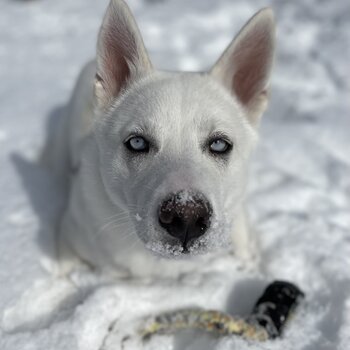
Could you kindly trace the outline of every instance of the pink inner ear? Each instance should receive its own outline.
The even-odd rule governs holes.
[[[150,62],[137,26],[131,13],[125,2],[121,0],[111,0],[105,15],[99,34],[97,46],[97,84],[95,86],[95,91],[99,107],[106,107],[117,97],[121,90],[127,85],[130,80],[138,78],[143,74],[151,70],[152,67]]]
[[[117,96],[124,83],[126,82],[130,75],[130,70],[127,61],[131,62],[131,50],[133,43],[126,44],[126,40],[118,31],[108,28],[103,39],[103,46],[104,48],[102,56],[102,68],[100,73],[104,88],[110,96]],[[134,39],[131,36],[128,40]]]
[[[264,91],[268,75],[272,49],[271,37],[266,31],[262,30],[259,31],[255,30],[247,34],[237,45],[234,51],[234,55],[233,59],[234,65],[234,74],[232,84],[233,90],[240,101],[246,106],[252,99],[260,94],[266,92]]]

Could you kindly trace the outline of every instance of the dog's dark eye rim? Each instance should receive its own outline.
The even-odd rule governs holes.
[[[233,146],[233,143],[225,136],[221,135],[217,135],[212,137],[211,137],[208,142],[208,146],[210,153],[217,155],[223,155],[228,153],[232,150]],[[214,143],[218,141],[224,142],[225,146],[223,150],[216,150],[212,149],[213,142]]]
[[[150,145],[149,141],[143,136],[141,135],[133,134],[135,135],[131,135],[125,139],[124,144],[129,151],[136,153],[146,153],[149,151]],[[131,141],[135,139],[142,139],[144,142],[146,147],[139,149],[134,148],[131,144]]]

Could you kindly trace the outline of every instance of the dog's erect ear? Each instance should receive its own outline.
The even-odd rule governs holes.
[[[268,82],[273,61],[274,51],[275,29],[273,11],[269,8],[265,8],[260,11],[254,16],[250,20],[242,29],[229,46],[211,70],[211,74],[220,81],[234,94],[245,109],[250,120],[253,125],[257,124],[261,115],[267,106],[268,94]]]
[[[106,12],[99,34],[97,46],[97,72],[95,82],[95,94],[98,107],[103,109],[109,106],[113,100],[128,81],[148,73],[152,68],[152,66],[147,53],[140,33],[134,18],[129,8],[123,0],[111,0]]]

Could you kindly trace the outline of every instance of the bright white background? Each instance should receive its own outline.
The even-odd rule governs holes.
[[[155,66],[166,69],[194,70],[207,68],[213,63],[241,26],[258,8],[271,4],[275,10],[278,24],[277,57],[272,83],[272,100],[261,127],[261,140],[252,164],[249,209],[253,226],[260,236],[264,260],[264,274],[232,270],[229,262],[219,262],[215,272],[190,276],[174,284],[149,287],[144,293],[141,287],[132,292],[105,285],[95,276],[75,275],[74,285],[58,280],[52,281],[43,267],[48,260],[49,240],[44,238],[56,209],[59,195],[48,174],[34,163],[44,142],[48,117],[55,107],[66,103],[81,65],[94,55],[97,30],[107,1],[88,0],[30,1],[0,0],[0,318],[0,349],[5,350],[117,349],[117,339],[108,333],[108,325],[117,318],[121,329],[130,329],[142,310],[156,311],[159,299],[178,290],[182,299],[194,298],[231,312],[246,313],[267,282],[277,278],[288,279],[298,284],[307,293],[307,299],[288,328],[283,339],[270,343],[250,345],[238,338],[216,340],[202,336],[158,337],[146,346],[150,349],[258,349],[347,350],[350,343],[350,87],[350,3],[344,0],[330,1],[242,0],[156,0],[130,1]],[[175,296],[169,298],[169,307],[177,303]]]

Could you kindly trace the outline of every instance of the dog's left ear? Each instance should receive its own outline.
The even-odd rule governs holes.
[[[99,34],[97,45],[97,71],[94,90],[98,109],[105,109],[109,107],[114,100],[130,81],[134,80],[146,74],[152,70],[152,66],[136,22],[127,4],[122,0],[110,0]]]
[[[229,46],[211,70],[210,73],[232,92],[244,108],[250,121],[253,125],[257,125],[261,115],[267,107],[268,97],[268,83],[274,55],[275,28],[273,12],[269,7],[261,10],[254,16],[250,20],[242,29]]]

